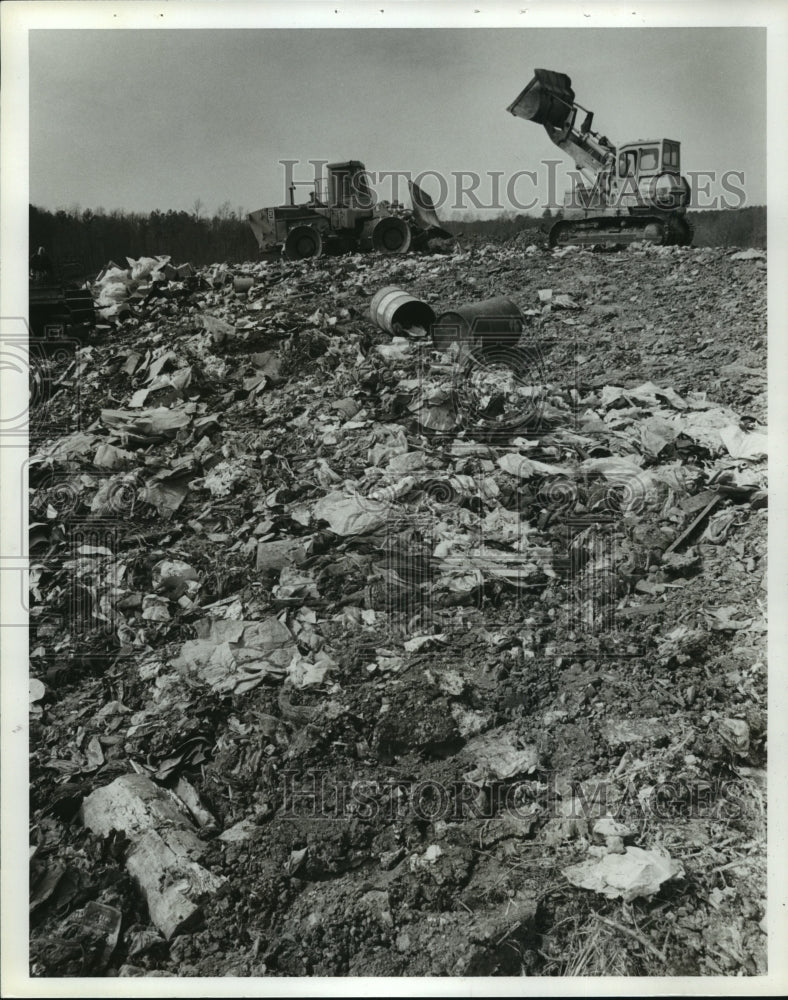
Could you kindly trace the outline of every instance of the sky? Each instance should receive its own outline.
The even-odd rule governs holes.
[[[456,218],[454,171],[475,171],[484,177],[478,193],[486,205],[491,195],[490,170],[503,172],[502,196],[516,171],[537,170],[537,182],[521,177],[510,190],[521,206],[548,197],[548,159],[563,161],[556,180],[560,197],[565,186],[565,168],[571,168],[540,127],[505,113],[538,67],[562,71],[572,78],[577,101],[595,112],[594,126],[615,142],[666,137],[682,143],[682,171],[742,171],[745,181],[733,180],[752,205],[766,202],[766,30],[757,28],[683,28],[609,28],[194,30],[32,30],[29,35],[29,96],[30,202],[41,207],[138,211],[193,210],[197,198],[208,215],[224,203],[247,211],[285,201],[285,174],[279,160],[296,160],[295,179],[305,181],[314,174],[308,160],[362,160],[369,171],[436,171],[446,178],[450,199],[443,216]],[[428,175],[422,186],[435,197],[441,196],[440,183]],[[726,194],[715,180],[709,196]],[[390,181],[376,188],[388,197]]]

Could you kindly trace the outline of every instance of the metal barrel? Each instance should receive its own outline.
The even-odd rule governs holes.
[[[391,334],[395,333],[394,325],[396,324],[404,328],[421,327],[426,330],[435,322],[435,312],[429,305],[394,286],[386,286],[378,291],[371,300],[370,315],[376,326]]]
[[[499,346],[516,344],[525,328],[525,319],[519,307],[512,300],[505,297],[499,297],[479,302],[463,305],[454,310],[442,313],[432,326],[433,344],[438,350],[446,350],[454,341],[471,346]]]
[[[233,288],[236,293],[246,293],[254,286],[254,280],[252,277],[244,276],[236,276],[233,281]]]

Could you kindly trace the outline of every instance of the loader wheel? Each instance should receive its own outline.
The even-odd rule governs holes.
[[[284,256],[290,260],[300,260],[320,256],[322,252],[322,238],[319,231],[309,226],[301,225],[293,228],[288,234],[284,246]]]
[[[373,248],[379,252],[389,254],[406,253],[410,247],[412,234],[409,226],[404,220],[396,217],[388,217],[380,220],[372,232],[372,238]]]

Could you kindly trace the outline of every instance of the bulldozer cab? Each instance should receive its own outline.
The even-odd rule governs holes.
[[[369,209],[372,205],[373,201],[364,164],[360,161],[349,161],[342,163],[328,164],[327,168],[328,176],[321,200],[331,208],[344,208]]]
[[[644,140],[619,146],[618,151],[617,174],[620,179],[631,178],[640,179],[667,173],[680,175],[680,143],[674,140],[663,139],[661,140]]]

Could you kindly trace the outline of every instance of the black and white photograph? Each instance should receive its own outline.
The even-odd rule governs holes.
[[[8,996],[422,994],[755,995],[785,991],[784,778],[783,565],[768,518],[784,514],[785,138],[787,10],[779,4],[506,4],[142,3],[3,3],[3,137],[0,457],[2,464],[3,993]]]

